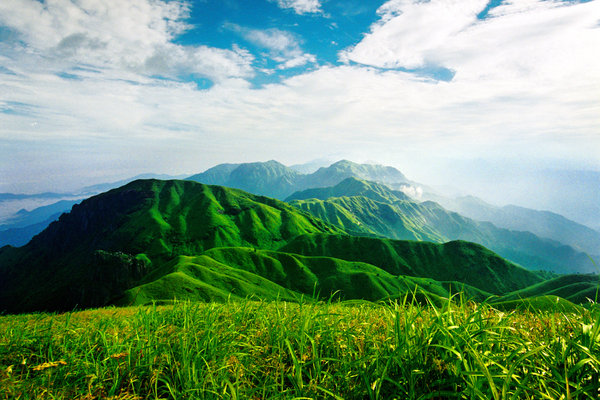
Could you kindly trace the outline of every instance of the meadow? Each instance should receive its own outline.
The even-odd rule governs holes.
[[[57,314],[42,313],[0,316],[0,399],[300,399],[316,398],[347,399],[597,399],[600,395],[600,310],[592,307],[578,313],[526,310],[501,311],[489,305],[460,300],[460,295],[440,305],[412,300],[408,295],[401,301],[382,303],[359,301],[340,302],[303,299],[296,303],[250,299],[208,303],[190,302],[118,308],[114,307]]]

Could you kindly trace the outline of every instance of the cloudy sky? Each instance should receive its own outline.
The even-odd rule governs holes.
[[[464,167],[471,160],[565,165],[577,169],[600,170],[600,1],[502,0],[202,0],[196,1],[126,0],[0,0],[0,192],[30,192],[65,189],[123,178],[144,172],[179,174],[199,172],[217,163],[277,160],[289,165],[317,158],[371,160],[396,166],[415,179],[440,175],[453,162]]]

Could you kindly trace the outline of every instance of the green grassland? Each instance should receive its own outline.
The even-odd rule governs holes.
[[[600,395],[600,314],[598,309],[579,310],[575,313],[560,309],[501,311],[489,305],[462,301],[457,297],[438,306],[411,301],[406,297],[390,303],[352,302],[317,302],[306,296],[294,302],[227,299],[221,303],[177,302],[171,305],[112,308],[57,314],[26,314],[0,317],[0,399],[278,399],[438,399],[457,398],[480,399],[597,399]]]

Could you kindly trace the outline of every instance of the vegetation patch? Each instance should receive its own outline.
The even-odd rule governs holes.
[[[349,302],[318,302],[303,298],[297,303],[232,300],[221,303],[177,302],[171,305],[100,309],[60,314],[31,314],[0,317],[0,397],[4,399],[238,399],[266,398],[423,399],[461,398],[480,399],[597,399],[600,394],[600,310],[593,307],[576,313],[548,308],[542,311],[527,310],[501,311],[489,305],[447,300],[438,306],[409,301],[405,299],[389,303]]]

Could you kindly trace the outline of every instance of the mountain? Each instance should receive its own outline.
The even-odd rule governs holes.
[[[78,203],[82,200],[62,200],[52,204],[36,208],[30,211],[23,209],[20,210],[10,218],[6,219],[0,226],[0,230],[15,228],[23,228],[58,216],[64,212],[69,211],[73,205]]]
[[[334,233],[340,231],[278,200],[256,196],[238,190],[204,185],[189,181],[168,181],[144,180],[137,181],[83,201],[21,248],[3,247],[0,251],[0,304],[7,309],[34,310],[44,306],[50,309],[67,309],[77,306],[102,305],[175,256],[200,254],[207,249],[219,246],[250,246],[273,250],[299,234],[322,232]]]
[[[542,237],[552,239],[571,246],[578,250],[587,252],[591,254],[600,254],[600,232],[566,218],[561,215],[548,211],[539,211],[513,205],[498,207],[487,203],[482,200],[472,196],[464,196],[453,199],[442,198],[438,200],[447,208],[474,219],[482,221],[488,221],[499,227],[515,230],[528,231]]]
[[[184,181],[139,180],[83,201],[21,248],[7,246],[0,249],[0,311],[18,312],[41,310],[53,311],[110,304],[138,304],[153,300],[191,299],[205,301],[252,295],[266,299],[296,299],[302,295],[379,300],[413,292],[438,297],[463,289],[472,297],[481,300],[492,294],[504,294],[541,282],[541,276],[514,265],[481,246],[462,242],[440,244],[347,236],[344,231],[278,200],[250,194],[239,190]]]
[[[303,182],[305,188],[325,187],[335,185],[347,178],[353,177],[385,184],[390,184],[409,183],[408,179],[399,171],[392,167],[380,165],[363,164],[359,164],[346,160],[341,160],[327,167],[320,168],[312,174],[306,176]]]
[[[410,199],[401,191],[392,190],[385,186],[353,177],[348,177],[335,185],[330,187],[314,188],[296,192],[285,199],[286,202],[297,200],[302,200],[314,198],[321,199],[326,199],[334,197],[363,196],[375,201],[393,203],[399,201]]]
[[[278,198],[284,198],[293,191],[302,175],[302,174],[276,161],[272,161],[238,164],[220,164],[200,174],[193,175],[187,179],[190,180],[208,184],[215,184],[244,190],[253,193]]]
[[[541,238],[529,232],[514,231],[497,227],[491,223],[476,221],[445,209],[437,203],[430,201],[419,203],[407,199],[403,193],[392,191],[386,187],[373,182],[363,182],[360,190],[355,189],[362,183],[355,179],[333,187],[299,192],[290,196],[291,204],[347,231],[356,235],[376,235],[405,240],[426,240],[440,243],[451,240],[464,240],[479,243],[496,252],[503,257],[533,270],[543,269],[563,273],[582,273],[596,272],[596,267],[586,254],[577,251],[571,247],[552,240]],[[344,190],[345,186],[350,188],[345,197]],[[305,200],[292,199],[313,197]]]
[[[73,205],[78,203],[82,200],[61,200],[61,201],[29,211],[22,209],[5,221],[0,226],[0,247],[7,245],[16,246],[21,246],[30,241],[32,237],[44,230],[49,224],[57,219],[61,214],[70,210]]]
[[[250,192],[280,199],[284,199],[296,191],[317,187],[324,187],[334,185],[350,177],[354,177],[383,183],[408,184],[408,179],[397,169],[380,165],[358,164],[345,160],[341,160],[327,167],[323,167],[310,174],[301,173],[276,161],[272,160],[267,162],[262,162],[239,164],[221,164],[202,173],[191,176],[186,179],[207,184],[215,184],[244,190]]]
[[[507,293],[542,281],[539,275],[527,270],[501,258],[481,245],[462,241],[456,241],[440,244],[426,242],[404,241],[343,235],[313,234],[299,236],[282,247],[280,251],[311,256],[332,257],[344,260],[364,262],[378,267],[393,275],[405,275],[431,278],[441,281],[457,281],[466,283],[474,287],[494,294]]]

